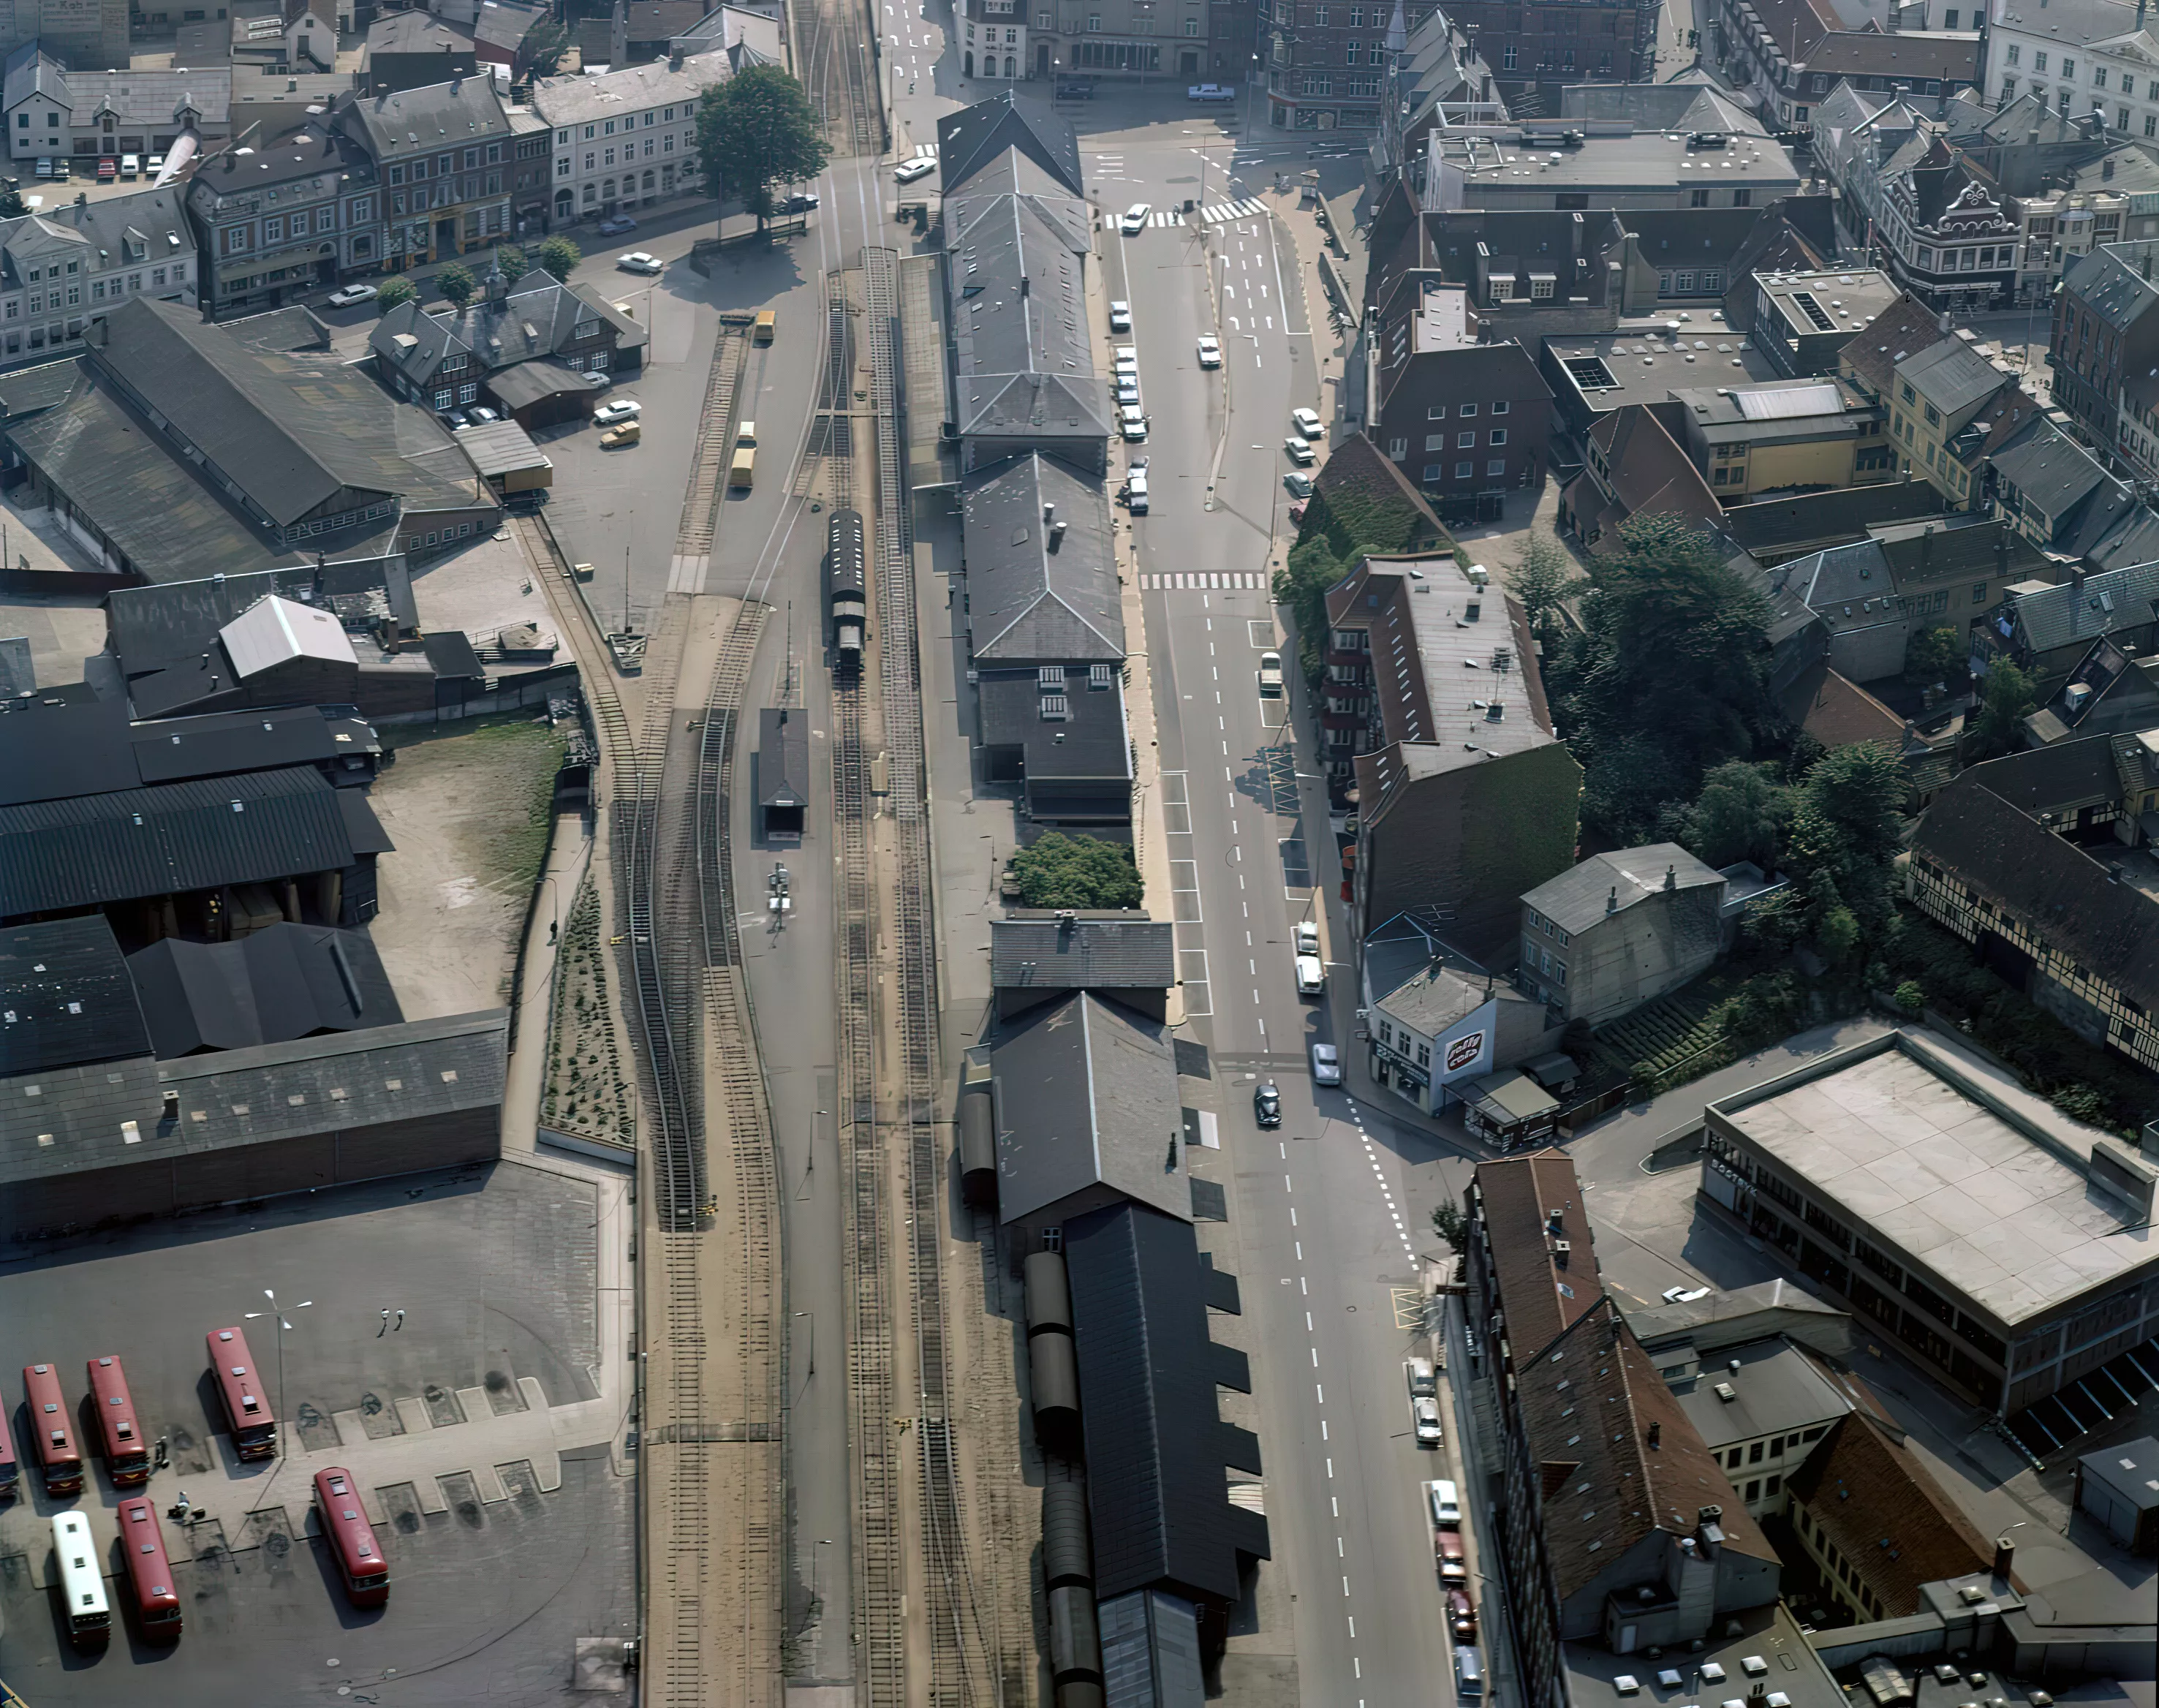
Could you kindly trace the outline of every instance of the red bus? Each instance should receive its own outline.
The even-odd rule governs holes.
[[[147,1483],[151,1472],[150,1452],[146,1447],[119,1359],[116,1355],[91,1359],[87,1364],[88,1379],[110,1477],[116,1488],[138,1486]]]
[[[277,1424],[241,1328],[230,1327],[210,1330],[206,1336],[209,1356],[237,1455],[243,1461],[273,1457],[277,1450]]]
[[[44,1363],[24,1367],[23,1378],[34,1443],[49,1496],[78,1493],[84,1484],[81,1460],[68,1418],[65,1397],[54,1368]]]
[[[317,1473],[314,1481],[323,1530],[355,1606],[380,1606],[388,1600],[390,1578],[387,1566],[347,1469],[330,1467]]]
[[[138,1497],[121,1502],[116,1512],[137,1621],[146,1638],[167,1641],[177,1639],[183,1627],[183,1612],[173,1574],[154,1506],[149,1499]]]

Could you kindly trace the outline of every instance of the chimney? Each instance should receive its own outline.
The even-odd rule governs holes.
[[[2010,1576],[2015,1552],[2015,1545],[2010,1538],[2005,1535],[1996,1540],[1992,1571],[1995,1576],[2006,1580]]]
[[[1652,1421],[1649,1426],[1646,1440],[1647,1447],[1652,1451],[1660,1451],[1661,1424],[1658,1421]]]
[[[1923,531],[1919,558],[1920,567],[1923,574],[1930,564],[1932,539],[1935,530],[1932,525],[1929,525]]]
[[[2110,156],[2102,160],[2102,182],[2110,182],[2115,174],[2115,161]]]
[[[1611,888],[1608,894],[1605,910],[1608,916],[1616,913],[1618,909],[1616,883]]]
[[[1938,328],[1940,334],[1945,337],[1951,332],[1951,317],[1949,312],[1945,309],[1939,313],[1938,319]]]
[[[1676,888],[1675,870],[1675,863],[1668,863],[1667,872],[1665,877],[1663,887],[1667,893],[1675,891]]]

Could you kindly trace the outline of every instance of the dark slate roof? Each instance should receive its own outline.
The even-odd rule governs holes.
[[[1938,313],[1908,291],[1867,325],[1859,330],[1841,348],[1841,359],[1877,396],[1888,396],[1896,364],[1944,339]]]
[[[507,1010],[497,1009],[156,1063],[149,1057],[0,1080],[0,1184],[118,1166],[158,1162],[297,1137],[500,1108],[505,1077]],[[175,1122],[163,1120],[162,1094],[178,1091],[180,1113]]]
[[[365,933],[287,922],[231,941],[210,945],[166,938],[127,958],[157,1056],[168,1061],[205,1050],[226,1050],[300,1038],[326,1031],[344,1032],[401,1023],[404,1017],[371,940]]]
[[[116,589],[106,598],[106,617],[111,650],[120,655],[127,675],[137,675],[199,655],[213,646],[221,629],[267,594],[305,600],[312,588],[313,570],[294,568],[243,574],[224,573],[205,578]]]
[[[0,809],[0,918],[344,868],[355,860],[347,813],[355,808],[371,825],[375,816],[355,790],[336,790],[313,767],[293,767],[227,778],[178,783]]]
[[[510,125],[491,77],[481,75],[392,93],[358,96],[339,106],[339,122],[344,132],[372,148],[378,160],[391,163],[459,144],[509,136]]]
[[[129,738],[130,724],[127,704],[118,701],[58,703],[18,700],[0,711],[0,806],[137,787],[141,782]]]
[[[1187,1220],[1190,1216],[1189,1189],[1181,1145],[1171,1150],[1182,1123],[1171,1038],[1162,1023],[1080,992],[1028,1016],[994,1048],[992,1081],[1001,1217],[1008,1223],[1098,1186]]]
[[[1913,854],[1949,872],[1983,899],[2023,923],[2034,934],[2149,1009],[2159,1009],[2159,904],[2132,885],[2110,882],[2107,867],[2036,822],[1989,788],[1981,767],[1966,773],[1934,798],[1912,835]]]
[[[1038,669],[982,670],[977,686],[980,738],[987,747],[1023,747],[1028,779],[1131,778],[1131,736],[1125,714],[1121,682],[1114,676],[1107,690],[1090,688],[1091,669],[1068,670],[1064,691],[1068,715],[1061,720],[1044,717]]]
[[[47,705],[43,701],[0,702],[0,807],[178,781],[306,764],[334,765],[353,757],[370,775],[381,744],[370,726],[358,717],[335,715],[318,706],[302,706],[131,723],[126,701],[91,700]]]
[[[1228,1502],[1214,1369],[1196,1240],[1190,1225],[1137,1205],[1117,1205],[1068,1221],[1064,1234],[1080,1390],[1096,1595],[1104,1599],[1151,1586],[1232,1604],[1241,1592],[1239,1552],[1267,1557],[1265,1521]]]
[[[482,680],[485,673],[469,637],[461,631],[448,630],[427,634],[422,637],[422,649],[437,677],[449,680]]]
[[[1829,1537],[1830,1545],[1879,1600],[1885,1618],[1900,1618],[1925,1611],[1919,1586],[1991,1571],[1994,1552],[1899,1431],[1892,1432],[1860,1409],[1841,1419],[1790,1480],[1792,1494]]]
[[[1664,892],[1668,873],[1677,890],[1713,886],[1721,891],[1727,882],[1721,872],[1707,866],[1676,843],[1661,843],[1597,853],[1523,895],[1522,903],[1572,934],[1585,932],[1614,912],[1621,912]]]
[[[2141,270],[2107,245],[2089,253],[2072,258],[2063,268],[2063,287],[2065,293],[2116,332],[2125,331],[2159,300],[2159,285],[2143,277]]]
[[[757,791],[759,805],[806,806],[810,798],[810,769],[809,756],[810,716],[804,709],[767,708],[759,711],[759,737],[757,757]]]
[[[991,920],[991,975],[992,989],[1167,989],[1177,981],[1173,925],[1134,913],[1080,914],[1068,920],[1038,912],[1032,915]]]
[[[142,1056],[151,1049],[144,1017],[109,922],[101,914],[0,929],[0,1079],[51,1069]]]
[[[1074,127],[1034,103],[1021,104],[1008,91],[942,117],[938,122],[938,148],[943,189],[947,198],[966,184],[977,170],[1011,148],[1016,148],[1056,176],[1074,197],[1084,196],[1082,168]]]
[[[2123,784],[2113,758],[2113,736],[2100,734],[2053,743],[2047,747],[2027,750],[1971,767],[1965,774],[2028,816],[2072,814],[2083,805],[2122,799]]]
[[[2159,606],[2159,562],[2100,572],[2012,598],[2017,626],[2033,652],[2044,653],[2061,646],[2092,641],[2109,634],[2151,623]]]
[[[1944,416],[1959,417],[2012,380],[1961,339],[1952,337],[1938,340],[1933,346],[1910,357],[1897,366],[1898,380],[1911,384],[1921,397],[1936,405]]]
[[[1941,513],[1944,500],[1931,484],[1913,479],[1741,505],[1725,511],[1725,529],[1735,542],[1768,563],[1777,562],[1780,550],[1841,536],[1856,541],[1872,525]]]
[[[525,362],[491,373],[486,380],[487,386],[505,410],[514,412],[563,394],[582,391],[597,393],[608,384],[607,375],[576,371],[551,356]]]
[[[1033,453],[995,463],[967,476],[963,484],[964,556],[974,658],[983,664],[1036,662],[1122,663],[1126,650],[1110,509],[1100,478],[1082,476],[1054,458]],[[1055,522],[1044,517],[1053,505]]]

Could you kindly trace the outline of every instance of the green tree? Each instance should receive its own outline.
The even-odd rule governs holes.
[[[1586,590],[1590,583],[1576,572],[1571,556],[1552,536],[1532,533],[1507,580],[1508,588],[1522,604],[1532,629],[1542,630],[1553,625],[1563,604]]]
[[[1749,860],[1767,873],[1776,871],[1783,838],[1792,812],[1791,792],[1772,779],[1769,768],[1741,760],[1730,760],[1709,769],[1689,817],[1685,844],[1703,861],[1717,867]]]
[[[513,284],[531,268],[531,264],[523,249],[520,246],[506,244],[496,246],[494,260],[505,277]]]
[[[464,307],[478,292],[478,283],[471,271],[460,263],[451,262],[440,268],[435,277],[436,286],[442,296],[458,309]]]
[[[1898,984],[1892,994],[1892,999],[1899,1012],[1908,1017],[1917,1017],[1923,1012],[1926,1003],[1926,992],[1916,981],[1907,980]]]
[[[555,75],[571,41],[565,26],[551,18],[540,20],[528,33],[524,42],[531,75],[538,78]]]
[[[1432,1224],[1436,1234],[1451,1248],[1458,1253],[1465,1250],[1468,1235],[1468,1227],[1466,1216],[1458,1202],[1452,1198],[1443,1200],[1433,1207],[1430,1214]]]
[[[1017,854],[1011,863],[1024,903],[1030,907],[1073,908],[1116,908],[1137,907],[1142,899],[1143,886],[1129,846],[1090,836],[1050,832]]]
[[[774,186],[815,178],[826,167],[829,152],[817,117],[797,80],[776,66],[759,65],[704,92],[697,112],[697,149],[707,185],[716,198],[736,194],[757,218],[760,232],[772,214]]]
[[[381,287],[375,299],[379,314],[386,314],[402,303],[413,300],[418,294],[410,278],[400,276],[390,278]]]
[[[582,259],[582,251],[575,240],[566,235],[557,234],[545,240],[531,255],[531,262],[561,282],[566,282]]]
[[[1796,793],[1787,861],[1807,906],[1809,922],[1825,955],[1841,962],[1864,945],[1877,944],[1890,932],[1894,915],[1893,862],[1900,849],[1908,780],[1898,754],[1888,743],[1869,742],[1833,750],[1810,769]]]
[[[1999,659],[1990,667],[1978,710],[1966,732],[1968,763],[2006,753],[2022,748],[2022,720],[2036,709],[2031,676],[2009,660]]]
[[[1923,688],[1940,683],[1955,689],[1967,675],[1967,649],[1953,628],[1941,627],[1915,631],[1908,640],[1903,670],[1903,679],[1908,685]]]

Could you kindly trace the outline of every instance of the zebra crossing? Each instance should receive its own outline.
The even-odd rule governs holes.
[[[1256,572],[1143,572],[1139,578],[1142,591],[1206,590],[1249,590],[1264,587],[1267,583],[1264,573]]]
[[[1266,210],[1265,204],[1257,197],[1248,197],[1235,202],[1208,205],[1200,211],[1208,223],[1221,223],[1264,214]],[[1156,210],[1149,216],[1148,225],[1152,228],[1181,225],[1185,222],[1185,215],[1173,209]]]

